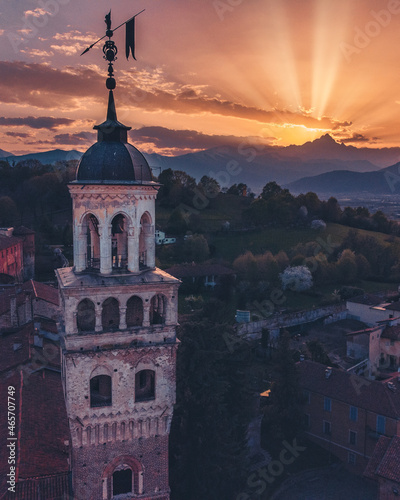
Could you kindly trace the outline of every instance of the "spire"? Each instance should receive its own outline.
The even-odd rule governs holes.
[[[113,94],[113,90],[109,90],[109,96],[107,114],[107,121],[113,121],[117,122],[117,117],[115,103]]]

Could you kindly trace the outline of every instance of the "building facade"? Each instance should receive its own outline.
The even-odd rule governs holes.
[[[73,492],[76,500],[105,500],[113,498],[131,498],[169,500],[168,461],[168,438],[175,400],[176,330],[179,280],[155,267],[155,200],[159,185],[153,181],[151,171],[143,155],[127,141],[127,128],[117,120],[112,88],[109,92],[107,120],[95,128],[98,132],[98,140],[83,156],[78,167],[76,180],[69,185],[73,203],[74,243],[74,267],[56,270],[64,316],[62,326],[62,377],[71,437],[71,459]]]
[[[354,374],[309,361],[298,362],[300,383],[304,396],[304,413],[306,432],[308,437],[340,459],[352,471],[359,474],[363,473],[381,436],[392,437],[400,434],[400,384],[396,377],[390,384],[365,379]]]

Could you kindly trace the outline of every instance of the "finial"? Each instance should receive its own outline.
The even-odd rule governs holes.
[[[109,39],[105,43],[103,47],[104,59],[108,60],[108,77],[106,81],[106,88],[111,91],[116,88],[116,82],[114,77],[113,68],[113,62],[118,58],[116,57],[118,50],[113,40],[111,40],[113,33],[111,29],[111,10],[105,17],[105,22],[107,27],[106,35]]]

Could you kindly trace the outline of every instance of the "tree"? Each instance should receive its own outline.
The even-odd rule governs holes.
[[[356,280],[357,276],[358,269],[354,253],[349,249],[347,249],[342,252],[340,257],[336,265],[338,275],[340,282],[345,284],[352,283]]]
[[[208,176],[203,176],[200,180],[198,187],[204,193],[207,198],[214,198],[219,194],[221,189],[219,184],[215,179]]]
[[[307,290],[313,286],[312,275],[308,267],[303,265],[301,266],[289,267],[284,270],[284,272],[279,275],[282,283],[283,290],[289,289],[295,291],[303,291]]]
[[[301,428],[302,417],[300,389],[299,389],[297,369],[294,361],[292,352],[289,347],[290,337],[286,330],[280,334],[276,353],[274,357],[274,378],[269,399],[269,404],[266,408],[262,424],[262,439],[268,450],[273,455],[281,450],[283,440],[290,442],[297,436]]]
[[[226,339],[234,338],[235,333],[232,327],[207,320],[183,324],[178,333],[181,342],[177,359],[177,401],[172,422],[170,439],[171,459],[171,487],[173,494],[173,500],[211,500],[232,499],[244,488],[246,463],[246,433],[250,418],[251,396],[243,370],[249,358],[249,347],[242,341],[234,340],[233,349],[228,349]]]
[[[235,184],[230,187],[227,192],[227,194],[230,194],[238,196],[246,196],[247,194],[247,185],[243,183],[238,183],[240,184]]]
[[[262,191],[260,195],[260,198],[267,200],[281,194],[286,191],[287,193],[288,191],[286,188],[285,190],[274,181],[270,181],[272,182],[269,182],[264,186]]]
[[[187,261],[203,262],[205,260],[209,257],[209,248],[207,240],[203,235],[198,234],[194,234],[187,237],[184,243],[183,248],[185,259]]]
[[[0,226],[6,227],[14,225],[18,220],[19,215],[17,207],[15,203],[10,196],[2,196],[0,199]]]
[[[183,234],[186,232],[187,228],[187,224],[181,210],[177,209],[175,209],[171,214],[168,221],[167,226],[167,228],[166,228],[168,232],[177,235]]]

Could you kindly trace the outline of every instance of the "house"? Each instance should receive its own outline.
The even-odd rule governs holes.
[[[370,377],[380,376],[387,370],[392,371],[397,370],[400,366],[400,317],[378,322],[377,326],[353,332],[347,333],[347,356],[356,363],[360,363],[364,360],[368,360],[367,373],[363,373]]]
[[[197,264],[193,262],[192,264],[178,264],[166,270],[167,273],[179,279],[184,283],[193,284],[213,288],[220,282],[221,278],[228,276],[235,277],[235,272],[231,269],[220,264]]]
[[[355,297],[347,300],[346,306],[348,311],[348,317],[354,319],[361,321],[370,326],[374,326],[379,322],[399,316],[400,307],[400,303],[398,300],[398,293],[388,293],[384,294],[365,294],[361,296]]]
[[[364,476],[379,483],[379,493],[378,500],[395,500],[399,498],[400,494],[400,436],[395,436],[391,437],[381,436],[376,446],[372,456],[365,471]]]
[[[56,323],[47,320],[36,323],[30,322],[17,330],[0,334],[0,391],[2,400],[7,403],[0,406],[0,498],[9,500],[14,499],[38,500],[45,498],[72,498],[69,464],[69,428],[61,380],[60,353]],[[15,427],[9,427],[9,409],[15,416]],[[17,440],[8,439],[17,436]]]
[[[176,242],[176,238],[168,237],[166,237],[166,233],[160,230],[155,230],[155,237],[156,245],[161,245],[172,244]]]
[[[32,230],[24,226],[20,226],[15,228],[13,232],[13,236],[21,238],[23,241],[22,245],[23,255],[23,278],[26,282],[26,280],[34,279],[35,271],[35,232]]]
[[[324,365],[309,361],[298,362],[299,382],[305,398],[304,407],[305,432],[310,439],[336,456],[351,470],[356,473],[362,474],[373,454],[380,436],[392,437],[400,434],[400,383],[396,377],[388,382],[369,381],[350,372],[332,368],[328,368]]]
[[[38,316],[52,319],[57,321],[60,315],[58,290],[51,286],[33,280],[29,280],[22,285],[9,286],[0,291],[0,331],[21,326],[31,321]]]
[[[14,228],[0,228],[0,273],[11,276],[17,281],[23,281],[23,239],[13,235]]]

